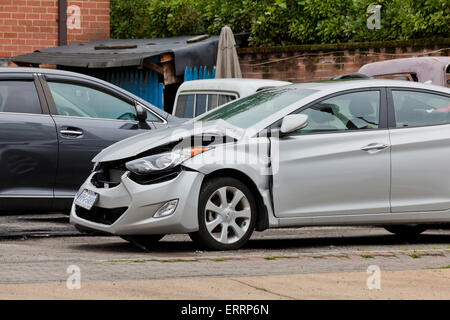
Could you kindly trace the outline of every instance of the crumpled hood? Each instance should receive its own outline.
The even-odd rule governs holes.
[[[93,162],[105,162],[118,160],[135,156],[139,154],[155,148],[193,136],[207,134],[211,134],[221,136],[227,136],[239,140],[244,134],[244,130],[234,126],[223,120],[216,120],[205,122],[188,122],[178,126],[154,130],[124,139],[104,149],[92,159]]]

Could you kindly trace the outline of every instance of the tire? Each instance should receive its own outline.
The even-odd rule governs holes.
[[[150,249],[148,248],[154,247],[157,242],[162,239],[165,235],[135,235],[131,236],[121,236],[121,238],[145,250]]]
[[[244,183],[234,178],[224,177],[222,178],[216,178],[206,181],[201,188],[199,199],[198,213],[199,231],[194,233],[190,234],[191,239],[205,248],[211,250],[232,250],[240,248],[247,242],[254,230],[256,222],[256,216],[257,204],[254,196],[248,187]]]
[[[391,225],[387,226],[383,226],[386,230],[403,238],[413,238],[417,236],[423,232],[427,229],[426,226],[422,225]]]

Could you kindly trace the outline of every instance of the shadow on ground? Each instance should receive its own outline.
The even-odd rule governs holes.
[[[330,248],[330,246],[343,248],[353,246],[380,246],[384,245],[388,246],[397,245],[412,245],[421,244],[425,245],[434,244],[450,244],[450,234],[437,235],[433,234],[423,234],[412,240],[406,240],[394,235],[358,236],[318,237],[301,238],[261,239],[252,239],[243,247],[236,252],[244,252],[250,250],[265,250],[294,249],[304,250],[314,248]],[[137,253],[145,251],[129,243],[117,238],[117,242],[102,244],[86,244],[73,246],[74,249],[103,252],[108,251],[115,253]],[[191,241],[170,241],[163,239],[153,247],[148,249],[147,252],[152,253],[178,253],[182,252],[191,253],[202,249]]]

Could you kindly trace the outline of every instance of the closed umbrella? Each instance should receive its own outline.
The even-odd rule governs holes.
[[[233,33],[229,26],[224,26],[221,30],[218,46],[218,51],[216,67],[216,78],[242,78],[242,75],[235,45],[236,45]]]

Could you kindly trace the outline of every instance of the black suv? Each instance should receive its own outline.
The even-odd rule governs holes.
[[[91,159],[100,151],[113,143],[133,135],[173,124],[181,123],[181,120],[168,114],[140,98],[120,88],[102,80],[76,73],[58,70],[34,68],[0,68],[0,212],[33,210],[46,211],[63,211],[69,209],[76,192],[92,168]]]

